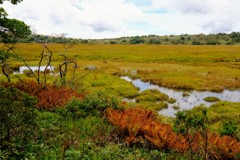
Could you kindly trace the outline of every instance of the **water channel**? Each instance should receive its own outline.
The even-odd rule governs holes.
[[[180,107],[180,110],[189,110],[193,108],[194,106],[205,105],[206,107],[210,107],[213,103],[208,102],[204,101],[204,98],[209,97],[214,97],[218,98],[222,101],[239,102],[240,102],[240,90],[225,90],[222,92],[201,91],[197,91],[193,90],[188,92],[188,96],[184,96],[185,91],[180,91],[163,87],[158,86],[150,83],[151,82],[144,82],[139,79],[133,80],[126,76],[121,77],[121,79],[123,79],[127,81],[132,83],[134,86],[139,88],[141,92],[148,89],[156,89],[163,93],[168,95],[171,99],[171,97],[177,100],[174,104],[168,104],[169,107],[166,109],[160,110],[159,113],[160,114],[167,116],[174,116],[177,111],[173,109],[173,106],[176,106]]]

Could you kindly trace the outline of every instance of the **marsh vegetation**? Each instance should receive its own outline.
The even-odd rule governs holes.
[[[173,159],[177,157],[185,159],[203,159],[207,158],[216,159],[239,159],[239,128],[239,117],[240,105],[239,101],[240,71],[240,62],[236,62],[232,55],[239,56],[239,46],[180,46],[148,45],[74,45],[66,50],[67,59],[63,62],[62,51],[65,47],[61,44],[46,44],[52,53],[51,68],[41,67],[39,63],[42,47],[38,44],[18,44],[18,50],[17,54],[21,56],[29,66],[38,66],[27,73],[23,71],[26,64],[13,57],[8,60],[9,68],[13,68],[14,72],[9,72],[9,77],[13,83],[7,83],[7,79],[2,75],[0,76],[1,84],[1,94],[5,96],[1,100],[1,114],[4,115],[9,105],[15,109],[19,103],[21,112],[11,112],[10,117],[23,117],[27,114],[28,119],[9,119],[5,118],[1,120],[2,126],[0,155],[2,159],[14,158],[47,159]],[[58,67],[65,62],[75,60],[77,67],[73,64],[67,66],[67,71]],[[160,115],[165,112],[169,115],[173,115],[180,110],[175,118]],[[21,129],[14,126],[17,120]],[[163,135],[169,135],[173,140],[168,139]],[[220,98],[221,102],[214,102],[216,98]],[[23,74],[14,74],[18,70]],[[30,122],[27,121],[34,117],[34,121]],[[193,109],[188,111],[182,111],[182,109]],[[15,101],[13,94],[18,95]],[[90,66],[95,69],[85,69]],[[200,139],[201,144],[195,142]],[[66,75],[61,77],[60,72]]]

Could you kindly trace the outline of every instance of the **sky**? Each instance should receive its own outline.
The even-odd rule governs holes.
[[[240,0],[24,0],[17,5],[13,5],[8,2],[4,2],[3,6],[7,12],[10,18],[15,18],[23,21],[30,26],[33,32],[46,35],[52,35],[67,34],[68,37],[88,39],[115,38],[127,36],[146,35],[163,35],[198,34],[203,33],[205,34],[218,33],[222,32],[227,33],[234,31],[240,31]]]

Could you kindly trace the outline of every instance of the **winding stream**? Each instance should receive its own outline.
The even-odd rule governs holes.
[[[189,96],[184,96],[184,91],[180,91],[154,85],[149,82],[144,82],[139,79],[133,80],[126,76],[121,77],[121,79],[123,79],[127,81],[132,83],[134,86],[139,88],[141,92],[148,89],[156,89],[163,93],[168,95],[171,99],[171,97],[177,100],[174,104],[168,104],[169,107],[166,109],[160,110],[159,113],[160,114],[167,116],[174,116],[177,111],[173,109],[173,106],[179,106],[181,111],[182,110],[189,110],[193,108],[194,106],[205,105],[206,107],[210,107],[213,103],[208,102],[204,101],[204,98],[209,97],[216,97],[223,101],[238,102],[240,102],[240,90],[225,90],[222,92],[201,91],[197,91],[193,90],[188,92]]]

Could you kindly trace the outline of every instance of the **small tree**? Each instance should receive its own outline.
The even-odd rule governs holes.
[[[19,39],[24,38],[29,35],[31,34],[31,32],[30,27],[26,25],[23,21],[20,21],[16,19],[9,19],[7,18],[7,14],[3,8],[0,8],[0,40],[3,44],[4,42],[4,48],[0,49],[0,66],[1,68],[3,73],[9,82],[11,81],[10,76],[10,70],[8,62],[8,59],[16,54],[16,52],[14,51],[16,43],[17,43]],[[16,4],[22,0],[11,0],[11,1],[12,4]],[[4,0],[0,0],[0,4],[2,4]]]

